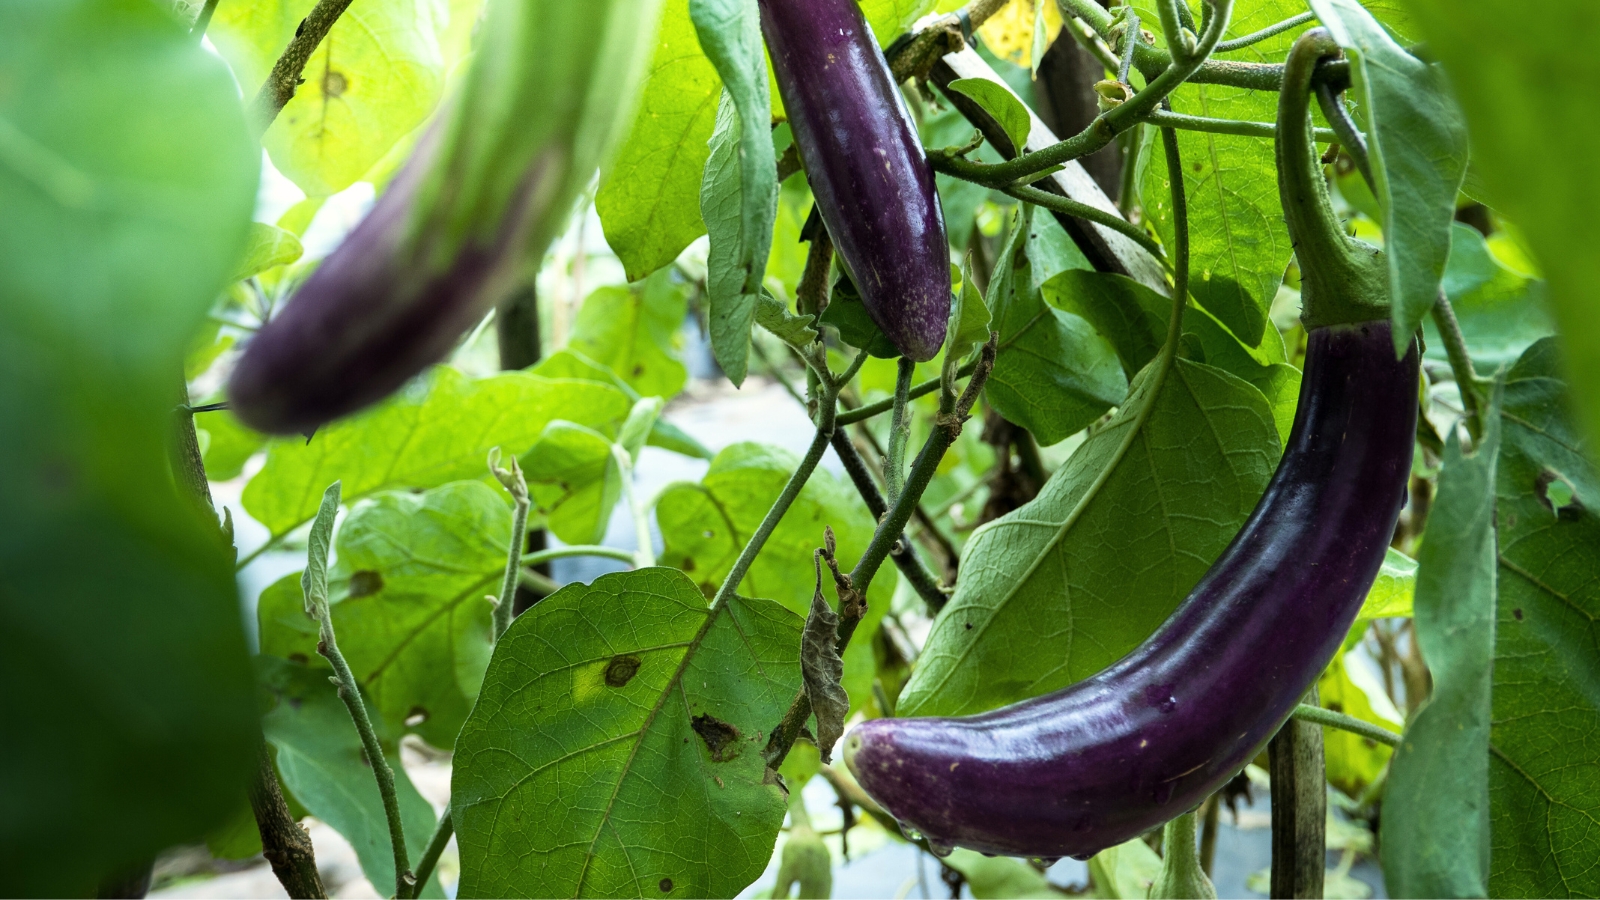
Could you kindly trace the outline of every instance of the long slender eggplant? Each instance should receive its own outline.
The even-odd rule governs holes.
[[[781,96],[819,212],[843,264],[857,286],[870,316],[902,354],[918,362],[933,358],[944,340],[951,298],[948,242],[933,176],[907,108],[881,51],[855,0],[759,0],[762,28]]]
[[[529,260],[538,261],[628,114],[655,29],[661,0],[491,0],[466,81],[366,218],[302,285],[287,306],[250,341],[227,387],[233,409],[248,425],[272,433],[302,433],[383,398],[451,350],[462,335],[514,287]]]
[[[1396,360],[1385,301],[1382,258],[1373,248],[1345,237],[1331,211],[1311,145],[1306,97],[1311,69],[1328,48],[1312,32],[1291,52],[1279,113],[1279,159],[1284,205],[1305,279],[1309,340],[1298,410],[1283,458],[1259,503],[1227,549],[1168,620],[1135,651],[1095,676],[1053,693],[984,714],[960,718],[882,719],[862,723],[845,738],[845,760],[868,793],[936,848],[963,846],[994,854],[1082,858],[1134,837],[1194,807],[1238,772],[1274,734],[1338,649],[1379,570],[1405,497],[1418,407],[1418,353],[1414,340],[1406,357]]]

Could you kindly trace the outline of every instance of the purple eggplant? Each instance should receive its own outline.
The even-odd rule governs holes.
[[[431,363],[439,361],[538,262],[629,113],[655,34],[661,0],[489,0],[467,77],[372,211],[300,287],[285,308],[250,341],[228,384],[231,406],[243,422],[268,433],[305,433],[387,396]]]
[[[903,355],[917,362],[933,358],[944,340],[951,299],[950,253],[934,180],[915,127],[885,59],[855,0],[759,0],[762,28],[780,92],[818,210],[842,262],[860,292],[869,315]]]
[[[1297,415],[1285,454],[1262,499],[1228,548],[1169,619],[1140,647],[1099,674],[1056,692],[969,718],[874,719],[855,728],[845,739],[845,760],[867,793],[936,848],[962,846],[997,855],[1083,858],[1143,833],[1194,807],[1239,772],[1266,744],[1339,648],[1381,566],[1404,500],[1417,415],[1418,360],[1416,347],[1397,362],[1387,321],[1325,327],[1311,331]]]

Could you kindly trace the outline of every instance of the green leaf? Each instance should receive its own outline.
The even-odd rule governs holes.
[[[945,347],[945,357],[948,363],[953,365],[963,359],[975,348],[987,342],[991,334],[990,327],[992,315],[981,292],[977,288],[971,273],[971,259],[959,274],[961,289],[957,294],[951,310]]]
[[[712,596],[798,464],[793,455],[776,447],[740,442],[721,450],[700,482],[677,482],[663,489],[655,509],[663,540],[662,563],[684,570],[706,596]],[[769,597],[802,618],[809,610],[814,582],[812,551],[823,545],[824,526],[834,528],[840,567],[852,567],[870,542],[876,524],[853,488],[822,469],[811,476],[738,587],[744,595]],[[894,597],[897,575],[885,568],[875,577],[868,591],[868,613],[844,655],[844,685],[857,709],[868,703],[875,667],[871,637]],[[830,578],[825,578],[824,592],[837,605]]]
[[[815,342],[818,337],[814,316],[793,314],[784,303],[763,290],[759,295],[755,308],[755,319],[769,332],[794,347],[802,349]]]
[[[175,491],[167,449],[187,346],[243,249],[260,164],[226,68],[185,33],[166,10],[143,0],[55,0],[6,5],[0,51],[0,323],[0,641],[0,714],[6,739],[1,743],[0,894],[15,896],[89,895],[100,876],[149,859],[165,847],[197,841],[227,818],[253,765],[254,712],[251,680],[228,556],[215,524]]]
[[[860,4],[866,19],[881,47],[887,47],[913,23],[934,8],[935,0],[861,0]]]
[[[432,112],[444,87],[446,68],[439,37],[449,24],[449,5],[443,0],[387,0],[381,3],[351,4],[309,58],[301,85],[261,140],[275,166],[311,198],[334,194],[361,179]],[[251,100],[316,0],[262,0],[258,3],[220,3],[206,34],[234,70],[247,101]]]
[[[347,503],[384,489],[433,487],[454,480],[483,476],[487,452],[496,445],[519,456],[534,444],[548,423],[558,418],[586,425],[600,425],[622,419],[632,404],[621,390],[598,382],[548,378],[525,372],[510,372],[472,382],[452,367],[438,366],[415,390],[404,391],[370,410],[318,431],[309,441],[296,438],[270,442],[266,463],[244,488],[242,506],[275,536],[285,535],[314,516],[323,486],[342,479]]]
[[[962,78],[950,82],[949,88],[969,97],[993,117],[1003,128],[1014,149],[1025,148],[1032,127],[1031,116],[1028,110],[1016,96],[1005,86],[982,78]]]
[[[1292,252],[1279,198],[1272,140],[1178,130],[1179,147],[1185,175],[1191,245],[1191,295],[1247,345],[1258,344],[1268,329],[1267,315]],[[1277,95],[1216,85],[1186,84],[1171,95],[1176,112],[1220,118],[1265,121],[1275,119]],[[1169,181],[1162,143],[1150,128],[1149,142],[1141,155],[1140,192],[1146,213],[1166,247],[1174,240]],[[1235,8],[1226,37],[1240,37],[1306,11],[1304,0],[1265,0]],[[1230,55],[1240,61],[1280,63],[1302,28],[1297,28]],[[1134,4],[1144,22],[1161,21],[1152,2],[1140,0]]]
[[[621,473],[611,450],[612,442],[606,435],[585,426],[559,420],[550,423],[532,448],[520,459],[534,504],[540,513],[548,517],[547,528],[563,541],[572,544],[594,544],[603,541],[612,511],[621,495]]]
[[[1545,282],[1516,273],[1495,259],[1482,235],[1470,226],[1455,224],[1450,258],[1442,283],[1453,307],[1469,353],[1480,372],[1492,372],[1503,366],[1510,366],[1534,342],[1553,333]],[[1443,341],[1430,317],[1423,322],[1428,358],[1441,363],[1449,363]]]
[[[689,14],[689,0],[666,0],[657,45],[633,125],[611,164],[602,171],[600,188],[595,199],[607,243],[622,260],[629,280],[636,281],[672,262],[689,243],[706,232],[697,200],[706,163],[722,84],[713,65],[702,51]]]
[[[1406,728],[1392,764],[1382,825],[1385,886],[1396,896],[1486,897],[1490,860],[1489,755],[1492,674],[1494,658],[1497,550],[1495,524],[1496,468],[1500,447],[1499,388],[1487,411],[1484,435],[1469,457],[1463,452],[1458,433],[1452,431],[1445,452],[1426,540],[1421,545],[1415,603],[1416,638],[1434,679],[1431,695]]]
[[[849,345],[864,350],[875,358],[890,359],[898,357],[900,352],[872,319],[859,295],[859,291],[847,273],[841,272],[833,287],[831,300],[820,316],[820,324],[834,327],[840,340]]]
[[[1358,620],[1412,616],[1418,563],[1403,553],[1391,547],[1386,550],[1385,558],[1375,581],[1358,614]]]
[[[1054,215],[1037,212],[1031,216],[1026,248],[1034,287],[1038,289],[1048,280],[1061,272],[1071,269],[1092,270],[1092,266],[1072,238],[1068,236]]]
[[[273,697],[273,706],[262,718],[262,729],[276,753],[276,765],[284,786],[307,811],[339,832],[354,848],[366,878],[374,884],[394,884],[394,862],[391,839],[381,797],[349,713],[326,676],[327,669],[306,667],[270,656],[257,657],[261,681]],[[386,730],[384,720],[374,713],[372,717],[393,773],[410,859],[418,859],[431,836],[436,818],[432,808],[406,776],[393,735]],[[423,897],[445,897],[435,874],[424,888]]]
[[[687,382],[687,370],[678,357],[679,332],[687,311],[686,289],[671,280],[670,273],[662,272],[635,288],[616,286],[599,288],[588,296],[579,312],[567,347],[608,368],[642,396],[674,397]]]
[[[1528,8],[1512,0],[1486,0],[1471,5],[1437,0],[1408,0],[1407,5],[1430,49],[1443,64],[1467,116],[1472,140],[1474,171],[1480,173],[1494,200],[1524,231],[1548,279],[1551,305],[1562,338],[1571,384],[1587,387],[1600,383],[1600,318],[1593,314],[1600,300],[1600,257],[1592,251],[1600,242],[1600,222],[1594,217],[1594,198],[1600,195],[1600,169],[1592,165],[1592,148],[1600,144],[1600,123],[1589,112],[1585,99],[1600,93],[1600,58],[1581,42],[1549,42],[1534,29],[1505,27],[1526,17]],[[1588,35],[1600,30],[1600,6],[1583,0],[1557,0],[1539,6],[1539,17],[1559,24],[1563,34]],[[1580,422],[1587,422],[1591,461],[1600,435],[1600,391],[1586,389],[1575,395]]]
[[[1066,893],[1053,887],[1043,873],[1025,861],[1006,857],[988,857],[975,851],[958,848],[943,862],[964,876],[975,900],[1020,900],[1024,898],[1042,898],[1067,897]]]
[[[1492,896],[1582,896],[1600,893],[1600,831],[1594,824],[1600,817],[1600,643],[1600,558],[1600,480],[1587,460],[1577,424],[1568,412],[1552,340],[1535,343],[1508,375],[1505,391],[1503,444],[1497,474],[1497,518],[1500,547],[1489,781],[1492,846],[1488,890]]]
[[[231,280],[244,280],[274,267],[295,262],[303,255],[303,247],[298,237],[293,233],[272,225],[252,221],[244,255],[235,268]]]
[[[635,402],[627,417],[619,428],[616,443],[629,455],[631,462],[637,463],[639,454],[658,421],[665,403],[660,397],[642,398]]]
[[[777,212],[776,159],[772,137],[771,102],[757,0],[690,0],[690,14],[701,44],[722,78],[724,89],[700,195],[702,211],[709,235],[707,288],[710,310],[712,349],[724,371],[737,386],[746,373],[750,322],[749,309],[764,280]]]
[[[1365,115],[1371,166],[1384,216],[1383,223],[1393,305],[1393,331],[1397,352],[1402,352],[1434,303],[1450,249],[1455,202],[1467,169],[1468,147],[1466,125],[1439,66],[1422,62],[1395,42],[1372,15],[1354,0],[1310,0],[1311,8],[1352,59],[1353,94]]]
[[[963,550],[957,591],[938,617],[897,709],[900,715],[971,714],[1060,688],[1097,672],[1132,649],[1166,619],[1224,548],[1262,494],[1281,449],[1270,410],[1259,390],[1219,370],[1179,358],[1164,380],[1152,381],[1153,369],[1143,371],[1118,414],[1084,442],[1029,504],[974,531]]]
[[[1382,683],[1363,664],[1347,665],[1346,657],[1357,649],[1370,623],[1358,619],[1341,649],[1320,677],[1317,686],[1320,705],[1391,731],[1400,731],[1404,719],[1385,692]],[[1323,726],[1322,732],[1328,782],[1349,796],[1357,797],[1383,773],[1392,753],[1390,746],[1341,729]]]
[[[1033,283],[1023,237],[1029,225],[1024,217],[1015,226],[989,286],[988,306],[992,312],[992,328],[999,333],[998,354],[985,391],[989,403],[1005,418],[1029,430],[1041,445],[1053,445],[1087,426],[1127,397],[1128,383],[1111,344],[1084,319],[1046,305]]]
[[[461,852],[461,896],[733,896],[756,878],[769,860],[786,808],[782,790],[761,757],[768,730],[777,723],[800,686],[798,666],[799,618],[773,602],[736,597],[712,610],[694,584],[676,569],[652,568],[600,576],[592,585],[571,584],[520,615],[498,645],[477,704],[456,745],[452,806]]]
[[[208,479],[214,482],[230,480],[240,475],[246,462],[266,444],[268,437],[245,426],[228,410],[223,409],[194,414],[197,430],[207,435],[203,447],[203,461]]]
[[[449,749],[476,696],[491,650],[490,606],[484,597],[499,591],[511,529],[511,513],[500,493],[481,481],[453,483],[421,494],[391,491],[356,505],[337,531],[337,561],[329,582],[331,610],[341,649],[373,709],[398,730],[413,731],[434,746]],[[263,591],[258,607],[261,653],[288,659],[305,659],[315,668],[328,669],[316,652],[317,624],[304,615],[297,579],[288,575]]]
[[[1087,864],[1097,897],[1127,900],[1141,900],[1149,895],[1149,888],[1160,873],[1162,863],[1160,857],[1141,839],[1137,838],[1095,854]]]

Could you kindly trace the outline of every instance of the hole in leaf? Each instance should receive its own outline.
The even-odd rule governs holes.
[[[727,762],[736,757],[741,749],[739,731],[731,725],[707,714],[700,714],[691,719],[691,727],[702,738],[708,749],[714,762]]]
[[[619,688],[627,684],[637,673],[642,663],[638,657],[630,655],[622,655],[612,659],[606,668],[604,676],[605,683],[609,686]]]
[[[419,705],[411,707],[404,720],[405,727],[414,728],[424,723],[429,717],[429,713],[427,709]]]
[[[350,578],[348,597],[355,598],[369,596],[377,593],[382,590],[385,583],[380,572],[369,570],[354,572]]]
[[[1563,474],[1551,469],[1544,469],[1536,479],[1535,490],[1542,504],[1553,512],[1561,521],[1575,521],[1581,516],[1583,509],[1581,502],[1577,499],[1573,486]]]

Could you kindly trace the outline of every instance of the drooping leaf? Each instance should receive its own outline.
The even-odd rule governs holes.
[[[687,245],[705,232],[698,201],[722,84],[713,65],[701,49],[689,12],[689,0],[666,0],[657,45],[633,125],[611,164],[602,172],[600,188],[595,199],[607,243],[622,260],[629,281],[636,281],[672,262]]]
[[[326,667],[311,668],[270,656],[257,657],[261,681],[273,697],[273,706],[262,718],[262,728],[275,753],[276,765],[284,787],[306,810],[338,831],[353,846],[367,879],[373,884],[394,884],[394,856],[383,802],[349,713],[328,680]],[[369,712],[393,773],[410,859],[418,859],[427,844],[436,820],[432,806],[419,794],[402,767],[393,732],[369,704]],[[423,897],[445,897],[436,875],[424,886]]]
[[[642,396],[675,397],[687,381],[687,370],[678,358],[679,330],[686,314],[686,294],[682,286],[673,282],[669,273],[662,272],[635,288],[612,286],[597,289],[586,298],[574,324],[567,347],[608,368]]]
[[[1600,485],[1569,407],[1552,339],[1532,346],[1507,376],[1497,494],[1499,561],[1489,782],[1492,843],[1488,890],[1494,896],[1579,896],[1600,893],[1600,831],[1595,824],[1600,817],[1600,575]]]
[[[950,82],[949,88],[971,98],[1001,125],[1010,141],[1013,148],[1025,148],[1032,127],[1031,114],[1018,98],[1003,86],[983,78],[962,78]]]
[[[810,315],[798,315],[790,312],[785,304],[763,290],[759,295],[755,307],[755,319],[768,331],[796,348],[803,348],[817,340],[818,333],[815,327],[815,318]]]
[[[1551,306],[1562,337],[1570,383],[1581,388],[1574,398],[1581,421],[1587,421],[1591,461],[1600,438],[1600,393],[1589,387],[1600,383],[1600,319],[1593,312],[1600,300],[1600,257],[1591,251],[1600,241],[1600,223],[1593,214],[1594,197],[1600,196],[1600,170],[1590,164],[1590,149],[1600,143],[1600,122],[1589,115],[1583,99],[1600,92],[1600,58],[1580,42],[1546,41],[1533,29],[1504,27],[1525,17],[1527,9],[1513,0],[1495,0],[1466,4],[1437,0],[1406,0],[1420,34],[1445,67],[1471,127],[1474,171],[1480,173],[1493,203],[1522,227],[1549,281]],[[1600,6],[1581,0],[1559,0],[1539,6],[1539,14],[1568,34],[1589,35],[1600,29]]]
[[[1413,603],[1418,565],[1416,561],[1391,547],[1387,548],[1385,558],[1378,575],[1358,615],[1358,620],[1395,617],[1410,617],[1413,612]]]
[[[390,487],[426,488],[483,474],[486,455],[493,446],[520,455],[533,445],[548,423],[558,418],[586,425],[600,425],[622,419],[632,403],[618,388],[591,381],[556,379],[515,371],[472,382],[455,369],[439,366],[411,391],[404,391],[372,409],[318,431],[309,441],[298,438],[272,441],[264,467],[247,483],[241,499],[246,510],[275,536],[285,534],[312,518],[323,488],[333,480],[342,480],[347,503]]]
[[[1128,384],[1113,347],[1084,319],[1048,306],[1033,283],[1024,239],[1028,219],[1019,218],[989,285],[988,306],[992,314],[991,328],[1000,334],[995,365],[985,389],[987,400],[1003,417],[1029,430],[1042,446],[1056,443],[1087,426],[1126,397]]]
[[[0,388],[0,684],[4,736],[0,749],[0,893],[12,896],[89,896],[101,876],[147,861],[165,847],[198,840],[230,815],[250,770],[255,722],[251,680],[228,555],[214,519],[177,494],[166,450],[189,342],[243,250],[260,164],[226,68],[192,39],[166,10],[142,0],[55,0],[6,5],[0,35]]]
[[[742,442],[719,451],[701,482],[678,482],[663,489],[655,508],[664,543],[661,561],[685,571],[707,597],[714,593],[798,463],[794,456],[778,448]],[[840,567],[852,567],[869,544],[876,524],[852,486],[821,469],[809,479],[739,586],[741,593],[773,599],[801,617],[809,611],[814,580],[812,552],[823,544],[824,526],[834,529]],[[870,639],[893,599],[897,576],[887,565],[881,569],[868,590],[868,610],[844,656],[843,684],[858,708],[869,700],[875,666]],[[825,584],[825,594],[833,595],[833,585]]]
[[[1404,725],[1403,717],[1385,692],[1383,684],[1359,658],[1362,654],[1358,647],[1370,623],[1358,619],[1340,651],[1319,678],[1317,687],[1320,706],[1397,733]],[[1325,726],[1322,731],[1327,777],[1329,783],[1350,796],[1358,796],[1382,774],[1392,752],[1388,745],[1344,730]]]
[[[1132,900],[1148,897],[1150,886],[1160,873],[1161,859],[1142,839],[1134,839],[1098,853],[1088,861],[1089,871],[1099,897]]]
[[[711,310],[713,351],[735,385],[742,383],[747,365],[748,309],[765,276],[777,209],[776,161],[771,128],[771,102],[757,0],[690,0],[690,14],[701,44],[722,78],[725,92],[699,198],[710,239],[707,286]]]
[[[1370,161],[1382,210],[1393,303],[1392,311],[1397,352],[1403,352],[1415,330],[1433,307],[1450,248],[1456,197],[1466,172],[1468,151],[1466,125],[1439,66],[1426,64],[1398,45],[1373,16],[1354,0],[1309,0],[1313,10],[1352,60],[1353,94],[1365,113]]]
[[[753,881],[766,865],[785,813],[783,794],[762,756],[767,730],[776,724],[799,688],[800,619],[777,604],[734,596],[713,610],[690,579],[673,569],[652,568],[600,576],[592,585],[571,584],[518,617],[497,646],[478,702],[457,741],[451,800],[461,852],[461,896],[731,896]]]
[[[1432,674],[1432,693],[1409,723],[1392,762],[1382,825],[1384,882],[1394,896],[1486,897],[1490,863],[1489,756],[1492,669],[1494,660],[1497,545],[1495,526],[1496,473],[1501,433],[1498,395],[1487,410],[1483,438],[1467,456],[1456,433],[1452,433],[1446,447],[1426,540],[1421,545],[1415,604],[1415,636]]]
[[[536,507],[546,517],[549,530],[566,543],[593,544],[603,540],[610,517],[622,491],[621,472],[613,455],[611,439],[594,429],[558,419],[549,424],[531,449],[520,460]]]
[[[447,68],[439,36],[449,28],[450,4],[444,0],[393,0],[383,3],[351,4],[309,58],[299,87],[262,139],[274,165],[312,198],[335,194],[362,178],[433,111],[443,90]],[[259,2],[219,4],[206,34],[235,71],[245,98],[252,99],[316,0],[263,0]]]
[[[340,648],[374,711],[388,721],[396,734],[411,730],[436,747],[450,748],[476,696],[491,649],[490,606],[484,597],[498,592],[510,539],[511,513],[503,498],[484,482],[456,482],[420,494],[388,492],[356,505],[340,527],[336,538],[337,560],[329,579],[331,609]],[[297,576],[288,576],[264,590],[258,605],[262,654],[304,661],[320,671],[329,668],[316,653],[317,625],[303,613]]]
[[[1268,328],[1267,314],[1292,253],[1277,187],[1273,145],[1271,139],[1178,130],[1178,137],[1187,193],[1191,247],[1191,295],[1247,345],[1258,345]],[[1266,121],[1275,119],[1276,94],[1205,84],[1186,84],[1171,96],[1176,112],[1219,118]],[[1174,238],[1168,173],[1163,147],[1153,130],[1141,159],[1140,192],[1144,208],[1164,244],[1170,247]],[[1225,38],[1241,37],[1305,11],[1304,0],[1265,0],[1236,6]],[[1229,56],[1240,61],[1281,63],[1301,27],[1261,42]],[[1140,0],[1134,4],[1144,22],[1161,21],[1152,2]]]
[[[251,277],[272,268],[294,262],[303,255],[303,246],[295,234],[275,226],[252,221],[244,254],[234,270],[232,280],[240,280]]]
[[[987,857],[975,851],[958,848],[944,862],[961,873],[976,900],[1021,900],[1025,898],[1049,898],[1070,896],[1051,885],[1045,875],[1026,861],[1003,857]]]
[[[978,712],[1057,689],[1099,671],[1137,645],[1165,620],[1228,543],[1263,491],[1282,448],[1265,398],[1251,385],[1212,367],[1179,359],[1163,381],[1152,383],[1153,368],[1142,372],[1117,416],[1093,434],[1053,476],[1033,501],[975,531],[963,550],[957,591],[937,619],[898,706],[900,715],[946,715]]]
[[[822,762],[829,762],[832,748],[843,734],[845,718],[850,706],[848,694],[842,686],[843,663],[837,649],[839,618],[823,595],[821,588],[821,570],[818,569],[818,582],[804,625],[801,648],[801,669],[804,687],[817,722],[816,745],[820,752]]]

